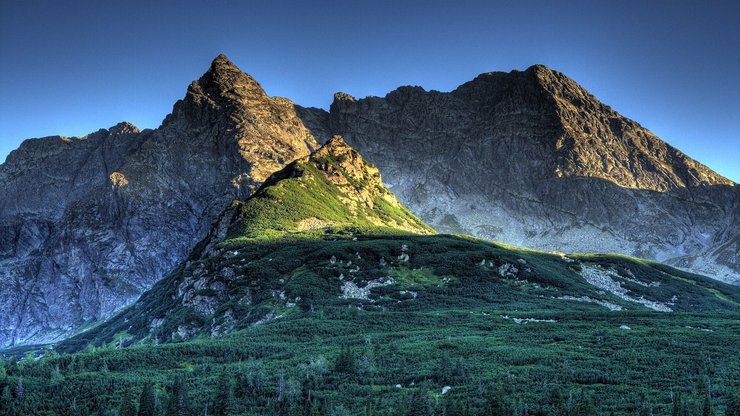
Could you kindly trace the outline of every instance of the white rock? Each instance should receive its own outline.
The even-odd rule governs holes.
[[[613,270],[608,270],[595,266],[582,265],[581,271],[581,275],[587,282],[596,287],[607,291],[624,300],[641,304],[656,311],[665,312],[672,312],[671,308],[662,303],[645,299],[643,297],[635,298],[629,295],[629,291],[623,287],[619,281],[614,280],[614,278],[624,278]]]

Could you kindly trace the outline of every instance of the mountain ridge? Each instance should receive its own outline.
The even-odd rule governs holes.
[[[339,136],[335,136],[310,155],[299,159],[269,177],[257,191],[243,201],[234,201],[213,225],[210,234],[172,272],[130,307],[92,329],[59,344],[62,351],[76,351],[88,345],[100,346],[116,344],[118,348],[143,342],[165,343],[186,341],[199,336],[215,337],[280,321],[305,318],[325,309],[352,307],[381,315],[396,308],[422,308],[449,304],[457,291],[469,285],[483,284],[492,296],[486,301],[504,308],[508,297],[530,298],[550,309],[566,309],[576,302],[596,305],[612,312],[652,310],[665,313],[682,312],[738,310],[740,289],[662,265],[614,255],[563,255],[509,247],[468,237],[440,235],[405,208],[382,183],[378,169],[368,163]]]
[[[284,98],[269,97],[257,82],[222,55],[216,58],[202,77],[192,83],[159,128],[140,130],[125,122],[78,139],[57,136],[24,142],[0,167],[0,276],[3,313],[0,322],[0,345],[57,340],[89,321],[103,319],[128,304],[181,261],[205,235],[231,201],[248,197],[272,174],[338,134],[376,166],[400,201],[442,232],[458,232],[551,251],[609,251],[657,259],[731,280],[738,272],[738,187],[723,185],[678,188],[660,192],[618,187],[604,178],[578,177],[552,178],[549,173],[560,159],[544,143],[578,141],[558,128],[559,117],[533,78],[524,71],[483,76],[484,85],[442,93],[411,87],[400,88],[387,95],[356,100],[347,94],[337,94],[329,112],[301,107]],[[700,167],[686,166],[689,173],[647,182],[656,189],[684,179],[703,181]],[[598,118],[583,120],[569,113],[574,126],[590,125],[593,131],[612,132],[611,121]],[[644,236],[647,223],[654,229],[655,236]],[[596,173],[609,164],[593,163]]]
[[[419,87],[401,87],[382,97],[355,98],[346,93],[337,93],[328,113],[309,108],[299,112],[318,138],[338,133],[379,168],[399,199],[435,228],[548,251],[613,252],[654,259],[736,283],[740,282],[740,247],[731,241],[740,233],[739,192],[734,183],[683,154],[635,122],[620,115],[562,74],[538,65],[523,71],[485,73],[449,92],[427,91]],[[644,230],[655,227],[651,236]],[[443,157],[435,149],[445,149]]]

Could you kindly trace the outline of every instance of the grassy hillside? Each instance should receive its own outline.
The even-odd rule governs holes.
[[[190,414],[210,414],[225,399],[233,414],[338,414],[367,415],[426,414],[513,415],[532,414],[564,415],[619,414],[671,414],[676,399],[689,414],[700,414],[711,385],[710,407],[719,415],[740,388],[738,288],[652,263],[611,255],[561,255],[522,250],[458,236],[381,235],[376,232],[345,229],[294,235],[276,240],[233,238],[219,244],[220,255],[192,262],[176,271],[111,322],[92,329],[58,346],[59,351],[85,350],[74,354],[48,352],[41,360],[6,364],[6,383],[12,392],[22,375],[27,396],[21,408],[35,412],[68,410],[72,399],[80,409],[120,409],[129,398],[138,403],[144,385],[151,382],[163,413],[173,395],[174,381],[183,378]],[[631,297],[670,304],[672,312],[661,312],[594,287],[581,275],[583,267],[613,269]],[[210,283],[191,293],[202,298],[200,306],[182,305],[189,289],[177,293],[194,273]],[[211,287],[215,281],[224,285],[222,298]],[[217,298],[208,316],[201,313]],[[229,268],[238,278],[223,278]]]
[[[277,173],[249,200],[234,203],[191,257],[120,314],[51,348],[27,348],[28,356],[18,362],[18,350],[7,352],[9,360],[0,365],[0,414],[127,415],[131,414],[206,415],[658,415],[731,414],[740,395],[740,288],[650,262],[617,255],[541,253],[460,236],[436,234],[400,204],[382,184],[378,173],[339,139],[332,139],[327,147]]]
[[[656,311],[662,313],[716,311],[737,312],[740,308],[740,290],[720,282],[653,263],[614,255],[563,255],[516,249],[465,237],[444,235],[423,236],[400,233],[390,234],[384,229],[331,228],[318,235],[316,231],[275,239],[235,237],[218,244],[217,255],[190,260],[144,295],[136,304],[108,322],[61,344],[64,350],[78,350],[89,344],[100,345],[121,338],[126,345],[144,340],[159,342],[181,341],[200,335],[216,335],[329,307],[359,308],[369,313],[383,313],[390,310],[433,310],[456,307],[463,308],[484,307],[497,308],[507,315],[534,312],[533,318],[581,310],[595,310],[605,313],[643,312]],[[601,279],[624,290],[623,297],[590,283],[584,270],[601,272]]]
[[[337,135],[310,157],[297,160],[270,177],[256,193],[244,202],[236,202],[232,208],[236,213],[228,230],[228,238],[260,239],[281,237],[287,234],[317,230],[321,232],[328,227],[384,228],[424,234],[434,233],[433,229],[424,223],[398,202],[394,195],[383,186],[378,169],[366,162]]]

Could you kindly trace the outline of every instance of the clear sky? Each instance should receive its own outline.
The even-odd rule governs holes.
[[[334,92],[345,91],[355,96],[382,95],[402,84],[447,91],[485,71],[523,69],[538,62],[565,73],[619,112],[635,120],[692,157],[733,180],[740,181],[740,1],[627,0],[623,1],[398,1],[363,0],[317,1],[73,1],[0,0],[0,161],[25,138],[52,135],[83,135],[126,119],[142,128],[156,128],[191,81],[199,77],[218,53],[225,53],[243,70],[254,76],[270,95],[285,96],[302,105],[328,108]]]

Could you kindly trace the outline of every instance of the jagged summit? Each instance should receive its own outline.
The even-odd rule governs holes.
[[[540,118],[525,123],[536,123],[542,132],[523,139],[541,148],[536,171],[541,171],[541,180],[565,177],[589,177],[603,179],[625,188],[659,191],[664,192],[672,189],[712,185],[735,186],[734,182],[718,174],[670,145],[636,122],[625,117],[600,101],[576,82],[562,73],[541,64],[535,64],[522,71],[490,72],[483,73],[448,93],[428,92],[417,86],[402,86],[383,97],[367,97],[358,100],[344,92],[335,94],[329,113],[347,113],[360,120],[356,108],[373,111],[381,100],[410,112],[422,111],[413,117],[435,118],[441,107],[449,107],[456,112],[481,113],[477,123],[492,125],[476,127],[483,129],[535,114]],[[331,133],[344,133],[337,124],[337,116],[329,119]],[[426,121],[446,127],[448,121]],[[355,135],[349,134],[350,140],[354,140]],[[547,136],[547,140],[538,136]]]
[[[127,121],[123,121],[113,126],[108,129],[109,133],[114,135],[123,134],[136,134],[141,132],[139,128],[133,124]]]
[[[270,237],[331,227],[352,227],[367,228],[380,227],[424,234],[433,233],[432,229],[407,210],[383,184],[378,169],[366,161],[339,136],[335,136],[309,156],[298,159],[271,176],[253,196],[243,202],[238,202],[237,212],[229,226],[229,236],[233,238],[242,237]]]
[[[245,89],[254,90],[266,95],[260,84],[252,77],[248,74],[242,71],[231,61],[225,55],[221,54],[213,60],[209,69],[200,80],[206,86],[211,83],[216,85],[221,89],[219,90],[228,92],[229,89],[237,89],[235,90]]]
[[[264,107],[270,107],[273,103],[260,84],[248,74],[242,71],[225,56],[221,54],[214,59],[209,68],[199,79],[194,81],[189,85],[185,97],[175,103],[172,113],[165,118],[161,127],[194,128],[201,128],[205,124],[224,123],[233,124],[237,122],[254,119],[254,113],[265,114]]]
[[[338,92],[334,94],[334,101],[340,101],[344,100],[352,102],[356,101],[355,97],[347,93],[343,92]]]
[[[188,95],[194,95],[196,100],[204,95],[211,99],[216,101],[237,102],[241,100],[247,100],[251,102],[267,100],[268,97],[261,85],[252,77],[248,74],[242,71],[225,56],[221,54],[213,60],[211,65],[207,72],[198,80],[192,83],[188,90]]]
[[[216,71],[220,69],[231,69],[240,70],[226,55],[222,53],[217,56],[211,63],[211,71]]]
[[[305,156],[319,146],[317,142],[297,115],[294,103],[287,99],[268,96],[260,84],[249,75],[241,70],[222,54],[215,58],[207,71],[189,86],[185,97],[174,105],[173,111],[163,122],[162,129],[168,131],[173,135],[188,135],[194,132],[216,132],[216,136],[208,136],[209,141],[215,140],[219,152],[223,158],[232,158],[234,163],[243,165],[239,168],[250,172],[234,177],[233,182],[236,187],[253,190],[272,173],[298,157]]]
[[[325,143],[322,147],[315,152],[313,156],[317,156],[333,154],[335,155],[345,153],[351,153],[359,155],[346,143],[342,136],[338,135],[334,135],[330,140]]]

